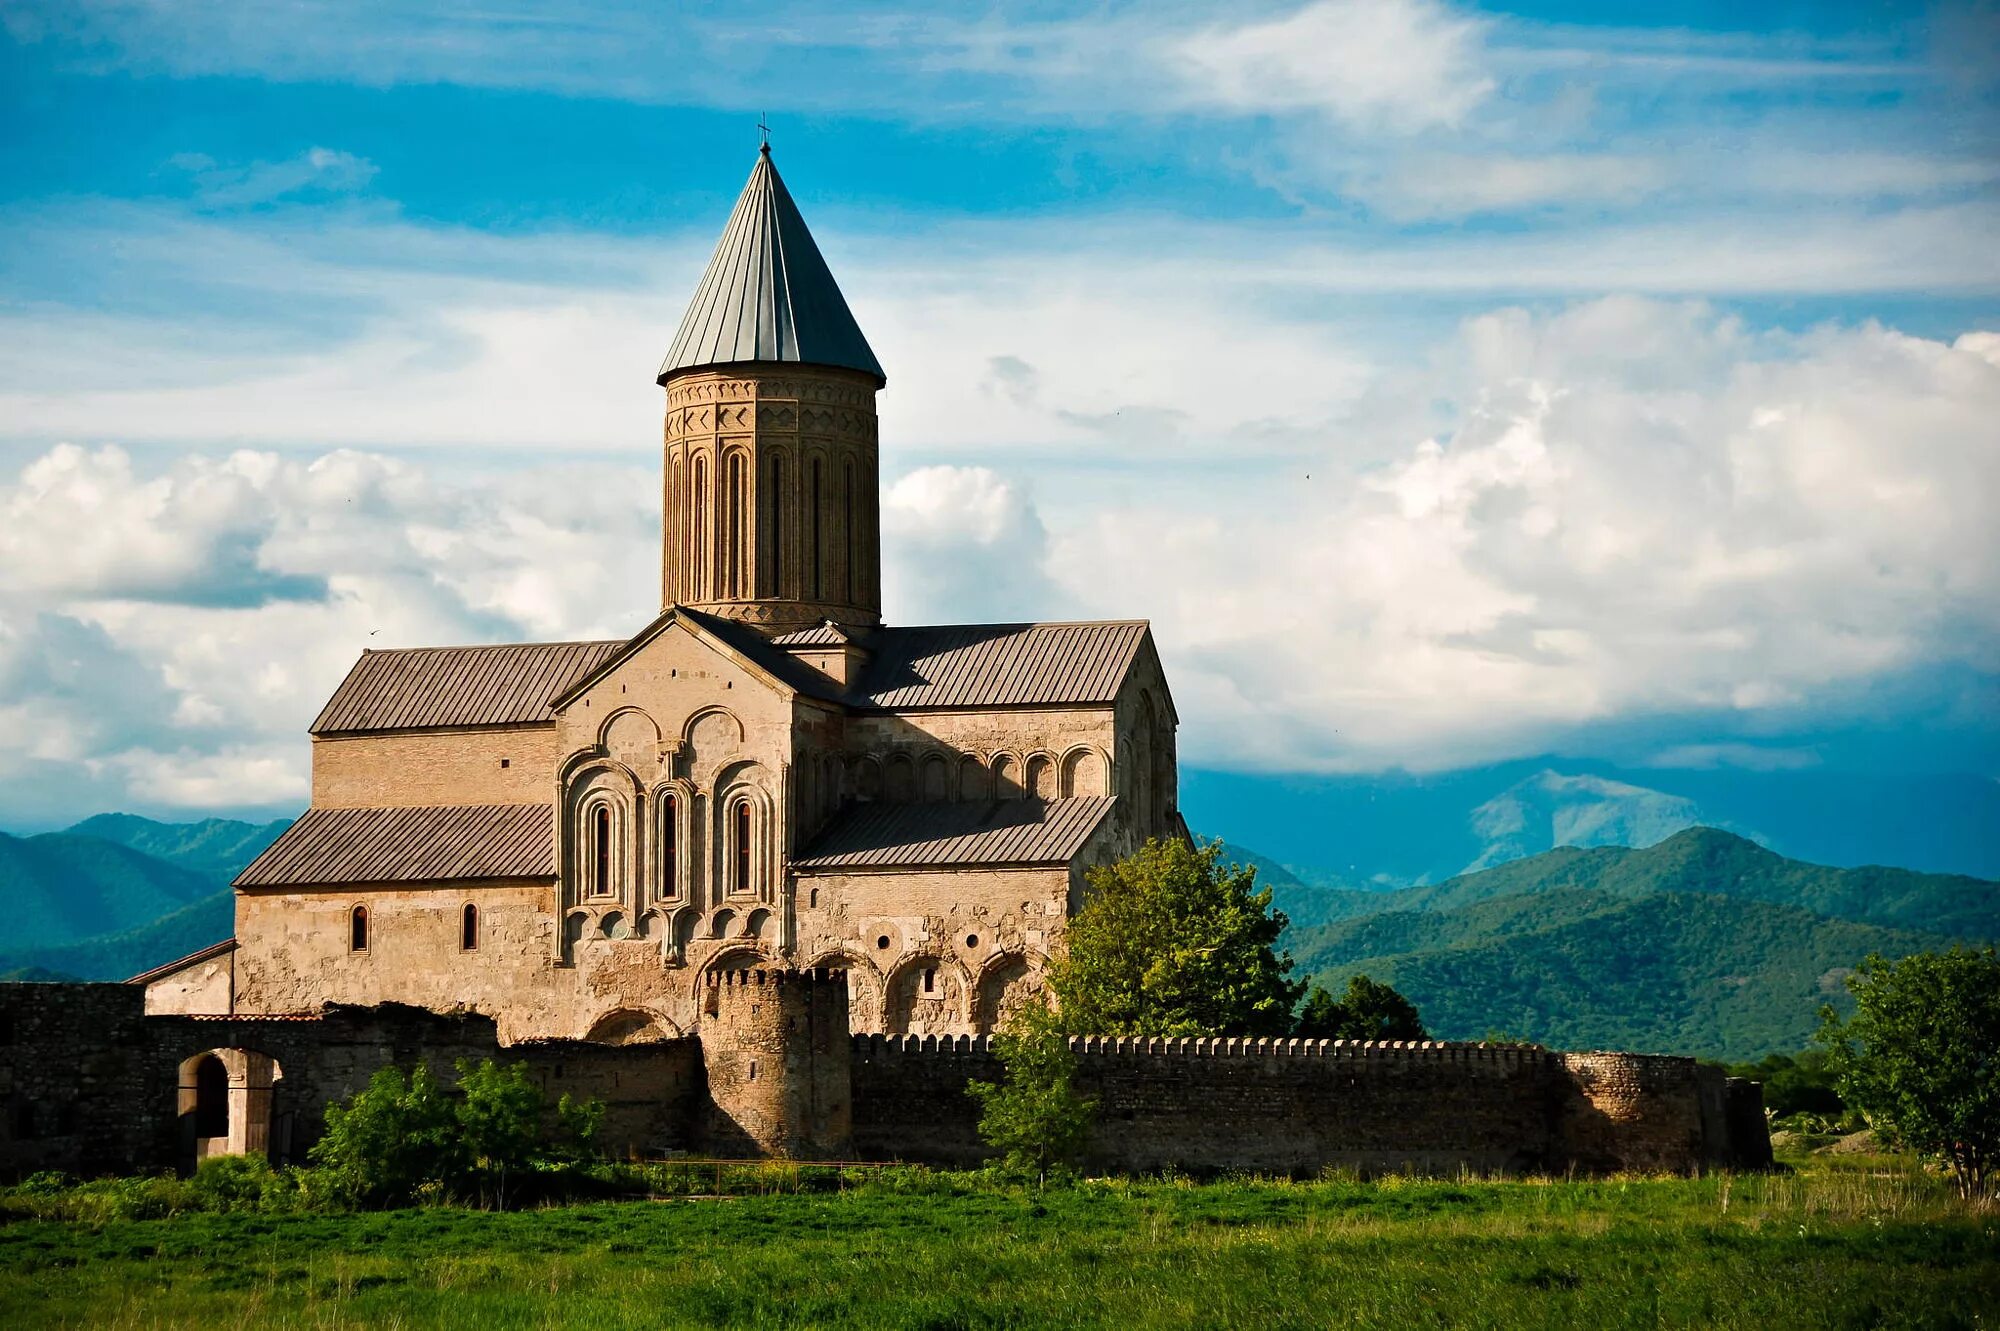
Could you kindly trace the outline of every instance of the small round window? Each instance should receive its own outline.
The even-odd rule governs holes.
[[[967,934],[965,941],[966,948],[975,949],[979,946],[980,940],[978,934]]]
[[[886,935],[882,935],[877,937],[876,944],[877,948],[887,950],[890,946],[890,938]]]

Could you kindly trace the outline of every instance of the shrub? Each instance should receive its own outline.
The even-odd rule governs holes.
[[[1020,1009],[994,1041],[995,1051],[1007,1074],[1004,1083],[972,1082],[967,1089],[983,1106],[979,1129],[982,1138],[998,1152],[994,1162],[1004,1173],[1034,1179],[1039,1186],[1066,1173],[1082,1153],[1087,1142],[1095,1105],[1074,1092],[1075,1057],[1057,1020],[1045,1005],[1031,1004]]]

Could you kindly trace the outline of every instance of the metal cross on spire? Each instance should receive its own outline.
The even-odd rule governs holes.
[[[767,122],[768,116],[761,112],[757,126],[761,136],[760,152],[768,152],[770,139],[770,131]]]

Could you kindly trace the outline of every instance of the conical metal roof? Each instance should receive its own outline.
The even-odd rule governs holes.
[[[663,385],[674,372],[698,367],[746,362],[791,362],[857,370],[887,380],[764,146],[658,374]]]

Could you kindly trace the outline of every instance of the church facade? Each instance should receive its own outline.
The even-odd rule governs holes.
[[[148,1010],[273,1014],[388,1001],[492,1015],[503,1040],[578,1038],[617,1043],[674,1037],[700,1024],[710,974],[757,965],[843,969],[855,1032],[984,1034],[1037,987],[1091,869],[1156,837],[1186,834],[1176,807],[1175,707],[1144,621],[900,626],[882,622],[876,396],[887,380],[764,148],[657,376],[664,391],[662,610],[629,640],[365,651],[312,724],[312,806],[237,882],[235,940],[148,976]]]

